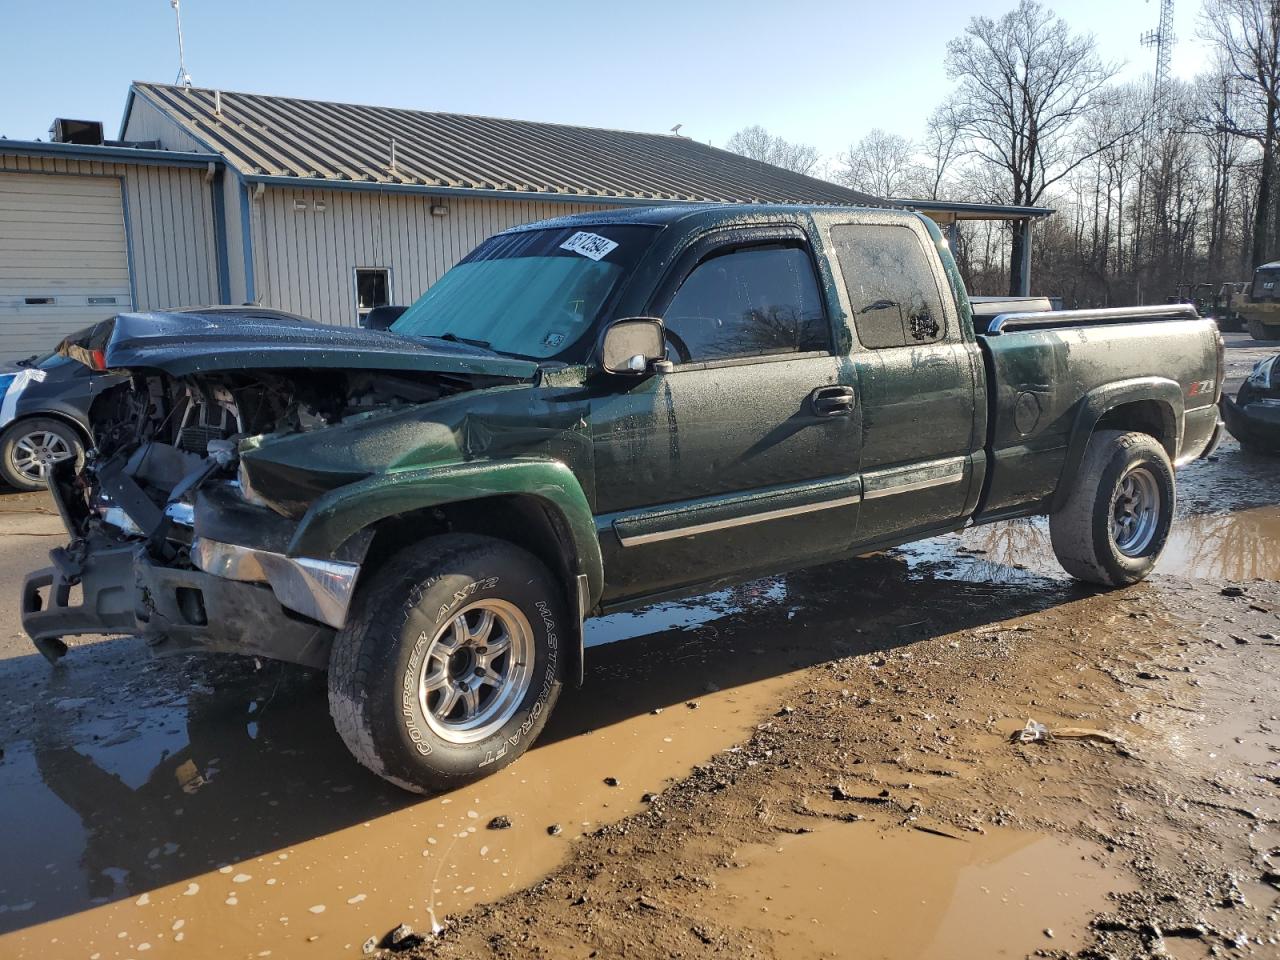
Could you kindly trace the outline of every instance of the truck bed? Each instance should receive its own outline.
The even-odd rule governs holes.
[[[1218,364],[1218,335],[1215,325],[1184,304],[1167,306],[1002,314],[992,320],[987,333],[977,336],[987,372],[988,443],[984,452],[986,475],[974,521],[981,523],[1053,508],[1056,490],[1061,497],[1069,491],[1069,471],[1078,463],[1095,423],[1106,426],[1102,411],[1118,421],[1122,410],[1162,441],[1174,463],[1183,464],[1200,454],[1212,440],[1218,420],[1217,409],[1221,375],[1213,380],[1201,379]],[[1125,407],[1129,392],[1135,399]]]

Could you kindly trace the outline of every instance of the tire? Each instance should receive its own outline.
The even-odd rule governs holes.
[[[540,561],[524,550],[497,539],[471,535],[445,535],[409,547],[388,560],[357,595],[349,624],[336,636],[330,657],[328,685],[330,712],[338,732],[356,759],[379,776],[409,791],[424,793],[448,790],[496,772],[520,756],[541,732],[562,687],[563,656],[558,639],[566,616],[562,589]],[[474,670],[484,670],[503,683],[474,683]],[[506,653],[491,654],[484,641],[497,646],[506,636]],[[460,636],[458,618],[467,620],[467,636]],[[460,646],[456,655],[446,656],[450,644]],[[491,626],[483,635],[486,612]]]
[[[1273,338],[1269,327],[1258,321],[1250,319],[1247,323],[1248,331],[1253,340],[1266,341]]]
[[[1051,543],[1061,565],[1073,578],[1107,587],[1125,586],[1146,578],[1153,569],[1168,538],[1176,502],[1175,476],[1167,452],[1156,439],[1144,433],[1102,430],[1091,437],[1073,489],[1064,505],[1050,516]],[[1149,506],[1132,519],[1124,508],[1125,504]]]
[[[77,472],[84,467],[85,453],[83,440],[75,428],[62,421],[45,417],[28,417],[13,422],[0,435],[0,475],[7,484],[19,490],[28,492],[46,489],[44,474],[47,464],[56,460],[74,458]]]

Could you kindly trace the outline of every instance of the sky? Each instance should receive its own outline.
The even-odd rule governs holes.
[[[197,87],[660,132],[680,123],[683,134],[721,147],[736,129],[755,123],[833,158],[875,126],[914,138],[949,86],[943,63],[947,41],[961,33],[972,15],[998,16],[1014,6],[1016,0],[843,0],[699,0],[627,2],[616,0],[532,0],[525,2],[401,0],[181,0],[187,68]],[[179,70],[174,16],[168,0],[0,0],[0,137],[43,140],[54,116],[104,120],[108,139],[117,136],[128,85],[133,80],[172,82]],[[1046,4],[1078,31],[1095,34],[1102,56],[1123,66],[1122,77],[1136,79],[1152,71],[1155,55],[1138,38],[1158,24],[1159,0],[1063,0]],[[1190,78],[1206,64],[1208,54],[1199,32],[1200,0],[1177,0],[1173,74]]]

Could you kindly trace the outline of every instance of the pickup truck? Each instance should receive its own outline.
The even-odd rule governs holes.
[[[1070,575],[1109,588],[1137,582],[1153,569],[1173,522],[1175,466],[1207,453],[1217,441],[1223,346],[1214,326],[1185,305],[1107,310],[994,312],[976,318],[947,245],[931,220],[903,210],[753,205],[685,205],[588,214],[512,228],[483,242],[384,330],[334,328],[260,311],[122,314],[61,345],[62,354],[128,377],[92,408],[95,447],[83,472],[58,463],[49,481],[71,539],[23,584],[23,626],[51,662],[65,653],[67,635],[140,634],[157,653],[199,650],[265,656],[327,670],[331,717],[354,756],[375,773],[413,792],[442,790],[499,770],[538,736],[564,684],[582,682],[584,619],[735,581],[878,550],[978,523],[1048,513],[1055,552]]]

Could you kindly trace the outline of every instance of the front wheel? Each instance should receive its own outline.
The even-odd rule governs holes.
[[[84,444],[76,430],[62,421],[45,417],[34,417],[15,421],[0,434],[0,476],[11,486],[22,491],[46,490],[48,470],[56,463],[65,460],[74,460],[77,472],[83,467],[85,458]]]
[[[1143,579],[1151,573],[1166,543],[1172,522],[1176,498],[1174,472],[1167,453],[1158,440],[1142,432],[1096,431],[1089,442],[1075,485],[1064,505],[1050,516],[1051,544],[1060,563],[1071,576],[1084,581],[1110,587],[1129,585]]]
[[[559,639],[565,620],[563,593],[541,562],[522,549],[496,539],[468,534],[434,537],[399,553],[378,570],[357,598],[349,624],[334,639],[328,678],[330,712],[340,735],[357,760],[383,778],[410,791],[424,793],[450,789],[499,770],[523,753],[540,732],[561,690],[562,656]]]

